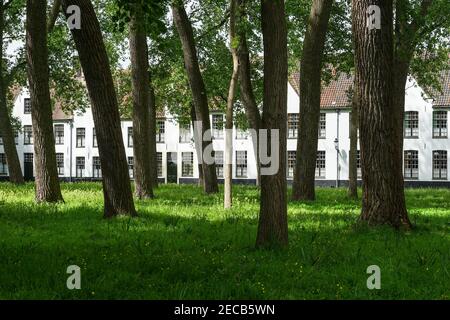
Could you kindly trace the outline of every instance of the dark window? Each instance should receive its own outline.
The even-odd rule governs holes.
[[[76,157],[76,177],[79,178],[85,177],[85,158],[83,157]]]
[[[7,175],[8,173],[8,168],[5,154],[4,153],[0,153],[0,175]]]
[[[433,151],[433,179],[440,180],[446,180],[447,178],[447,152],[448,151],[444,150]]]
[[[128,166],[129,174],[130,178],[134,178],[134,158],[132,157],[128,157]]]
[[[297,138],[298,134],[299,116],[299,114],[297,113],[292,113],[288,114],[288,138]]]
[[[97,129],[93,128],[93,147],[96,148],[98,147],[97,139],[96,130]]]
[[[224,135],[224,129],[223,131],[224,125],[224,118],[222,114],[215,114],[213,115],[212,116],[212,137],[215,139],[223,139]]]
[[[58,145],[63,145],[64,143],[64,125],[55,125],[54,128],[55,140],[55,144]]]
[[[14,136],[15,144],[18,145],[18,140],[19,134],[18,130],[14,130]]]
[[[159,120],[157,121],[157,125],[156,142],[159,143],[164,143],[165,139],[165,124],[164,120]]]
[[[157,176],[159,177],[163,177],[163,173],[162,158],[162,154],[161,152],[157,152],[156,156],[157,160]]]
[[[133,147],[133,127],[128,127],[128,147]]]
[[[214,154],[215,160],[216,174],[218,178],[223,178],[224,176],[224,165],[223,167],[224,159],[224,155],[223,151],[215,151]]]
[[[315,174],[316,178],[325,178],[326,176],[326,152],[324,151],[318,151],[317,153],[316,168],[316,172]]]
[[[289,178],[293,178],[294,176],[296,161],[296,151],[288,151],[287,164],[287,177]]]
[[[408,138],[415,138],[419,136],[419,119],[418,112],[414,111],[407,111],[409,112],[405,112],[404,129],[404,136]]]
[[[33,135],[32,126],[27,125],[23,127],[24,135],[24,145],[30,145],[34,143],[33,139]]]
[[[236,151],[236,177],[247,177],[247,151]]]
[[[56,159],[58,175],[61,176],[65,175],[64,174],[64,154],[62,153],[56,153]]]
[[[405,151],[404,152],[404,178],[407,179],[418,179],[419,172],[418,167],[418,151],[414,150],[407,150]]]
[[[357,150],[357,157],[356,161],[357,173],[357,178],[361,178],[362,177],[361,162],[361,154],[360,150]]]
[[[25,98],[24,101],[24,114],[31,114],[31,102],[30,98]]]
[[[93,177],[96,178],[101,178],[102,176],[101,165],[100,158],[98,157],[93,157]]]
[[[433,114],[433,137],[436,138],[447,138],[448,133],[447,124],[447,111],[434,111]]]
[[[76,131],[76,147],[79,148],[84,148],[85,146],[85,128],[77,128]]]
[[[326,114],[324,113],[320,113],[319,126],[319,132],[318,134],[319,138],[326,138]]]
[[[185,177],[192,177],[193,175],[193,153],[191,152],[183,152],[182,155],[182,176]]]

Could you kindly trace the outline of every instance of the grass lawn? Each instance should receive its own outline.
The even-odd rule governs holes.
[[[258,192],[255,187],[236,186],[234,190],[234,210],[228,211],[222,210],[222,195],[204,196],[199,188],[192,186],[163,185],[156,192],[157,199],[150,201],[135,201],[140,217],[133,219],[122,217],[108,221],[102,219],[102,198],[101,185],[94,183],[62,184],[66,204],[37,206],[33,202],[33,184],[17,187],[7,184],[0,184],[0,299],[276,299],[450,299],[450,190],[423,189],[407,190],[407,202],[411,220],[417,227],[411,232],[397,232],[387,228],[366,229],[354,226],[359,212],[360,202],[346,199],[346,189],[318,189],[316,203],[289,203],[289,249],[278,251],[254,249],[259,205]],[[69,265],[78,265],[81,269],[81,290],[67,290],[66,285],[67,275],[66,270]],[[367,290],[368,265],[378,265],[381,269],[381,290]]]

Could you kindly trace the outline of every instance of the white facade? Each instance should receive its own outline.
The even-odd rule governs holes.
[[[450,144],[448,136],[448,112],[450,106],[433,108],[432,100],[423,98],[425,93],[412,79],[406,86],[406,108],[408,123],[412,123],[412,127],[406,126],[405,131],[412,133],[413,137],[405,137],[404,149],[409,152],[404,164],[406,184],[445,185],[449,178],[447,173]],[[101,179],[100,167],[94,163],[98,156],[98,149],[94,143],[94,124],[91,112],[89,108],[84,114],[76,113],[70,118],[54,118],[55,133],[58,125],[65,133],[57,138],[56,151],[60,160],[60,177],[68,180]],[[348,163],[350,144],[349,136],[350,108],[326,106],[322,110],[322,120],[321,129],[322,135],[319,139],[318,150],[323,158],[318,163],[316,180],[318,185],[343,185],[348,179]],[[159,176],[160,180],[166,182],[194,182],[198,177],[197,156],[193,139],[181,140],[180,135],[182,130],[172,116],[168,115],[163,119],[159,119],[159,126],[165,126],[157,136],[162,137],[157,144]],[[251,137],[241,138],[235,128],[233,136],[233,179],[238,182],[254,183],[256,179],[256,164]],[[28,90],[23,90],[16,98],[13,115],[21,120],[22,128],[31,126],[31,115],[25,112],[25,101],[29,96]],[[30,167],[25,171],[25,158],[30,159],[30,155],[34,152],[33,145],[27,143],[24,130],[18,133],[17,148],[22,169],[30,179]],[[132,126],[131,120],[123,120],[121,124],[125,149],[130,166],[130,175],[132,176],[133,148],[129,141],[128,131]],[[288,84],[288,113],[292,119],[299,113],[299,97],[292,85]],[[288,165],[294,163],[292,158],[297,146],[297,138],[288,134],[287,149]],[[8,174],[2,145],[0,143],[0,176],[6,178]],[[223,134],[213,140],[214,151],[224,151]],[[433,112],[440,112],[441,119],[439,123],[440,131],[436,129],[436,121],[433,121]],[[246,162],[241,160],[237,166],[237,151],[240,157],[246,155]],[[292,178],[288,167],[288,182]],[[418,119],[418,129],[414,128],[416,123],[416,115]],[[441,132],[441,137],[435,137],[437,131]],[[339,153],[335,148],[338,138]],[[169,158],[176,162],[169,165]],[[291,126],[289,132],[295,131]],[[192,158],[193,162],[185,161]],[[418,112],[410,115],[409,112]],[[211,118],[219,115],[213,114]],[[84,160],[84,170],[82,165]]]

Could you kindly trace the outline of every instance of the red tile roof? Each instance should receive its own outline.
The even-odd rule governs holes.
[[[441,91],[433,89],[429,90],[430,94],[433,99],[433,106],[436,107],[450,107],[450,70],[444,70],[446,71],[442,71],[440,75],[440,79]]]

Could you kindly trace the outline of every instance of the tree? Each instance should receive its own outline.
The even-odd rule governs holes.
[[[204,155],[206,150],[212,148],[211,143],[208,138],[211,126],[210,127],[208,100],[205,86],[198,62],[197,52],[191,24],[182,3],[177,1],[172,3],[172,11],[174,23],[177,29],[183,49],[185,67],[194,100],[194,106],[197,120],[202,122],[201,136],[207,138],[202,140],[202,149]],[[217,193],[218,189],[217,178],[214,164],[207,164],[203,158],[202,167],[205,193]],[[199,133],[196,138],[200,138]]]
[[[35,196],[37,202],[56,202],[63,201],[58,176],[56,165],[55,142],[53,132],[52,110],[50,97],[49,82],[48,49],[47,45],[46,18],[47,0],[27,0],[26,38],[28,77],[32,110],[31,114],[32,118],[34,141],[35,165]]]
[[[349,163],[349,181],[348,196],[353,199],[358,199],[357,180],[357,160],[358,138],[358,124],[359,120],[358,117],[359,111],[358,100],[355,94],[357,90],[353,89],[352,96],[352,107],[350,117],[350,140]]]
[[[5,19],[6,11],[11,5],[11,1],[6,5],[2,2],[0,5],[0,52],[2,55],[0,58],[0,135],[2,138],[7,161],[10,181],[16,184],[23,184],[24,180],[14,139],[14,134],[7,103],[7,93],[11,80],[11,75],[7,75],[5,70],[3,54],[4,50],[3,42],[4,44],[5,24]]]
[[[261,192],[259,224],[256,243],[257,247],[276,246],[287,246],[288,242],[287,207],[286,164],[287,83],[288,71],[287,40],[287,32],[284,0],[275,1],[269,0],[261,0],[261,17],[264,51],[264,101],[262,121],[262,128],[269,131],[267,135],[270,139],[272,129],[279,130],[279,151],[278,155],[279,169],[275,175],[261,175]]]
[[[155,98],[151,96],[150,85],[147,37],[143,25],[141,9],[136,6],[133,11],[130,24],[130,48],[132,79],[133,95],[133,136],[135,191],[136,196],[140,199],[153,198],[153,191],[152,186],[154,177],[152,173],[151,165],[156,166],[151,153],[150,134],[151,130],[150,121],[151,103]],[[152,134],[153,138],[156,135]]]
[[[360,109],[360,137],[363,186],[362,207],[360,219],[370,225],[376,225],[387,224],[397,228],[403,227],[410,228],[411,224],[409,220],[405,204],[402,165],[397,156],[400,145],[396,137],[395,120],[392,116],[392,111],[394,107],[394,54],[393,31],[393,7],[392,0],[386,1],[353,0],[352,18],[355,49],[355,59],[356,95]],[[369,29],[367,22],[368,17],[367,12],[371,4],[379,7],[381,20],[381,29]]]
[[[128,168],[122,136],[118,103],[108,58],[99,24],[94,9],[90,0],[62,0],[62,7],[67,19],[71,16],[71,11],[67,8],[72,5],[79,6],[81,13],[81,29],[72,29],[71,32],[75,42],[83,70],[91,102],[93,118],[95,124],[101,164],[103,177],[104,209],[104,217],[109,218],[121,214],[136,216],[128,173]]]
[[[297,142],[297,158],[294,176],[292,198],[295,200],[315,200],[315,171],[317,154],[321,91],[322,59],[325,45],[325,41],[333,0],[313,0],[307,29],[303,45],[303,51],[301,59],[300,76],[300,104],[299,127]]]

